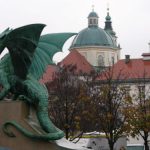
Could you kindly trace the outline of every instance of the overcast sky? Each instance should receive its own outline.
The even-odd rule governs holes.
[[[87,27],[87,18],[88,14],[92,11],[92,5],[95,5],[94,9],[99,16],[99,25],[102,29],[104,26],[105,17],[107,12],[107,3],[109,3],[110,13],[112,18],[112,22],[113,28],[116,33],[118,37],[118,42],[122,46],[121,55],[123,59],[125,54],[130,54],[132,58],[139,58],[143,52],[149,52],[148,44],[150,41],[150,0],[0,0],[0,6],[1,4],[0,13],[0,31],[2,31],[8,27],[14,28],[19,27],[23,25],[34,23],[43,23],[47,25],[44,30],[43,34],[47,33],[66,32],[78,32]],[[72,39],[70,39],[67,43],[64,49],[65,53],[67,53],[67,48],[70,43]],[[60,55],[61,54],[57,54],[55,59],[57,60]]]

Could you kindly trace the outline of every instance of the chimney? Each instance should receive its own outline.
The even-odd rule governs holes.
[[[126,64],[130,62],[130,55],[125,55],[125,62]]]

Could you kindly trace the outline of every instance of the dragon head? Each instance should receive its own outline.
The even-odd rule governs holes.
[[[8,28],[4,30],[0,35],[0,54],[2,52],[5,47],[5,43],[7,35],[13,30]]]

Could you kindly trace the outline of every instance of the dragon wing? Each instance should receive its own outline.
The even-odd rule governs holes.
[[[53,59],[54,54],[60,51],[62,51],[62,48],[67,39],[68,39],[77,33],[55,33],[53,34],[47,34],[40,37],[38,45],[35,51],[33,59],[32,64],[29,69],[29,73],[30,73],[38,80],[43,74],[46,69],[46,68],[49,64],[53,64],[52,57]]]
[[[20,77],[20,78],[25,79],[32,61],[36,47],[37,47],[41,32],[45,26],[44,24],[32,24],[30,25],[25,26],[12,30],[6,29],[0,36],[0,53],[2,52],[5,47],[7,47],[9,51],[9,53],[15,74]]]

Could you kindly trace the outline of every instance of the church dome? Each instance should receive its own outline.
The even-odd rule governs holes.
[[[76,47],[89,46],[104,46],[109,47],[116,48],[116,45],[114,41],[110,35],[104,30],[97,26],[91,26],[89,27],[84,29],[80,31],[73,41],[71,47],[72,48]]]
[[[70,48],[88,46],[99,46],[113,48],[117,48],[116,43],[110,33],[106,31],[98,26],[98,17],[97,13],[93,11],[89,13],[88,18],[88,27],[80,31],[74,39]],[[111,24],[110,19],[111,21],[111,19],[109,15],[110,14],[107,14],[107,18]]]
[[[88,16],[88,18],[93,17],[99,18],[98,17],[98,16],[96,12],[92,11]]]

